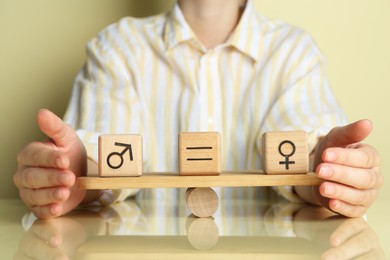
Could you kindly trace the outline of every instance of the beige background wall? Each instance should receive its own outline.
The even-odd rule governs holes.
[[[144,0],[72,0],[62,1],[40,0],[0,0],[0,144],[0,160],[1,164],[0,185],[0,198],[10,198],[18,196],[12,182],[12,176],[16,168],[16,155],[18,150],[29,141],[44,139],[35,123],[36,112],[43,107],[49,108],[60,115],[64,114],[74,77],[83,64],[85,42],[107,25],[126,15],[143,16],[156,13],[168,9],[174,1]],[[390,169],[388,159],[390,155],[390,124],[389,120],[390,106],[390,15],[390,0],[255,0],[256,8],[268,17],[279,18],[304,28],[313,35],[328,60],[328,74],[335,93],[351,121],[363,118],[371,118],[375,125],[375,131],[367,141],[376,146],[382,155],[384,176]]]

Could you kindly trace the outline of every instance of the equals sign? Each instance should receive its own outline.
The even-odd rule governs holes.
[[[185,149],[190,150],[209,150],[214,149],[210,146],[205,146],[203,147],[188,147]],[[187,161],[208,161],[213,160],[212,158],[187,158]]]

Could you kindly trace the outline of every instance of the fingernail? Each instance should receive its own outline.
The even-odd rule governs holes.
[[[339,247],[342,243],[342,242],[341,238],[337,238],[339,237],[335,238],[332,240],[332,245],[336,247]]]
[[[59,156],[59,157],[56,158],[56,165],[58,168],[65,169],[66,167],[66,165],[65,158]]]
[[[55,204],[54,206],[53,204],[50,208],[50,210],[51,214],[56,215],[57,212]]]
[[[70,177],[69,174],[63,173],[62,173],[60,177],[60,181],[62,184],[69,185],[70,181]]]
[[[60,200],[64,197],[64,193],[62,189],[57,189],[55,192],[55,197]]]
[[[333,202],[333,209],[338,210],[336,209],[340,209],[341,205],[339,201],[337,201],[337,200]]]
[[[331,168],[327,166],[323,166],[323,168],[322,166],[319,172],[319,177],[326,178],[330,177],[332,173],[332,169]]]
[[[333,195],[335,192],[335,187],[334,189],[333,185],[327,185],[325,188],[324,193],[327,195]]]
[[[53,237],[49,240],[51,241],[49,242],[51,246],[57,247],[58,246],[61,244],[61,239],[58,237]]]
[[[336,160],[337,158],[337,154],[335,152],[329,151],[327,153],[326,151],[325,160],[325,161],[332,162]]]

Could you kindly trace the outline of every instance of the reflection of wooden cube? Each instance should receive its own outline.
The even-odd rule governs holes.
[[[219,133],[215,132],[188,132],[184,133],[179,133],[179,171],[180,175],[219,175],[221,172],[221,162],[220,139]]]
[[[309,170],[309,157],[307,133],[303,131],[290,131],[288,132],[267,132],[263,134],[263,171],[268,174],[294,174],[307,173]]]
[[[99,175],[104,177],[117,176],[140,176],[142,173],[142,165],[143,161],[142,156],[142,137],[139,135],[101,135],[99,138]]]

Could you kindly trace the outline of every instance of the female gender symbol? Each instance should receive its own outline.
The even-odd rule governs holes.
[[[295,164],[295,161],[290,161],[289,158],[291,156],[295,153],[296,148],[294,143],[292,141],[286,140],[282,142],[281,142],[278,148],[279,153],[283,156],[284,156],[285,160],[286,161],[279,161],[279,164],[285,164],[285,169],[288,170],[289,170],[289,164]],[[291,145],[292,149],[291,153],[289,154],[284,154],[282,151],[282,146],[284,145],[287,144]]]

